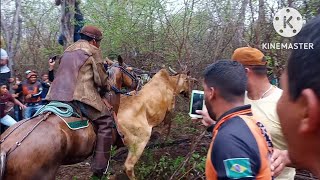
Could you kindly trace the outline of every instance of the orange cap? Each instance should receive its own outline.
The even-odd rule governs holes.
[[[232,60],[238,61],[240,63],[245,66],[248,65],[258,66],[257,65],[265,66],[267,63],[266,59],[264,58],[264,54],[259,50],[255,48],[247,47],[242,47],[235,50],[232,56]]]

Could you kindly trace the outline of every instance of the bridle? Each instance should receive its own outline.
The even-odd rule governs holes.
[[[142,85],[142,81],[139,79],[133,74],[128,71],[125,67],[118,65],[113,65],[109,68],[115,67],[120,69],[119,70],[122,72],[121,76],[123,85],[124,83],[124,74],[128,76],[132,81],[132,84],[130,88],[132,90],[136,90],[136,91],[140,89]],[[111,90],[115,92],[115,94],[121,94],[129,96],[131,96],[130,91],[124,91],[120,89],[119,89],[114,85],[112,85],[111,88]],[[136,87],[135,89],[133,88]]]

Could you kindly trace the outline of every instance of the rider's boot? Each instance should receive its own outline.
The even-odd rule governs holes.
[[[111,147],[112,143],[112,119],[109,115],[109,117],[104,117],[93,121],[93,122],[97,127],[98,131],[97,132],[97,138],[92,161],[91,168],[93,172],[93,175],[98,176],[96,177],[101,178],[106,171],[109,165]]]

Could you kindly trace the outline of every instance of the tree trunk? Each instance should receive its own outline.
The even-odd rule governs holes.
[[[69,45],[73,43],[74,29],[74,23],[75,5],[75,0],[65,0],[61,2],[61,24],[60,28],[63,36],[65,37],[63,39],[64,43],[64,49],[66,49]]]
[[[245,18],[246,8],[248,4],[248,0],[243,0],[242,3],[240,10],[239,16],[237,17],[239,17],[237,25],[236,30],[235,40],[234,43],[236,47],[240,47],[244,42],[245,41],[244,34],[244,24]]]
[[[256,45],[258,45],[259,46],[264,39],[264,33],[263,29],[264,31],[265,21],[265,5],[264,0],[259,0],[259,4],[258,17],[258,22],[256,26]]]

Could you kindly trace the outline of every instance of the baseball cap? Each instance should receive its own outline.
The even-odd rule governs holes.
[[[240,63],[245,66],[265,66],[267,65],[267,61],[265,58],[264,54],[259,50],[255,48],[249,47],[240,47],[242,48],[237,48],[234,52],[232,56],[232,60],[234,60]]]
[[[27,75],[32,72],[31,70],[26,70],[28,71],[25,71],[26,76]]]
[[[37,77],[37,75],[34,71],[28,70],[24,73],[26,74],[26,78],[28,79],[33,76]]]

